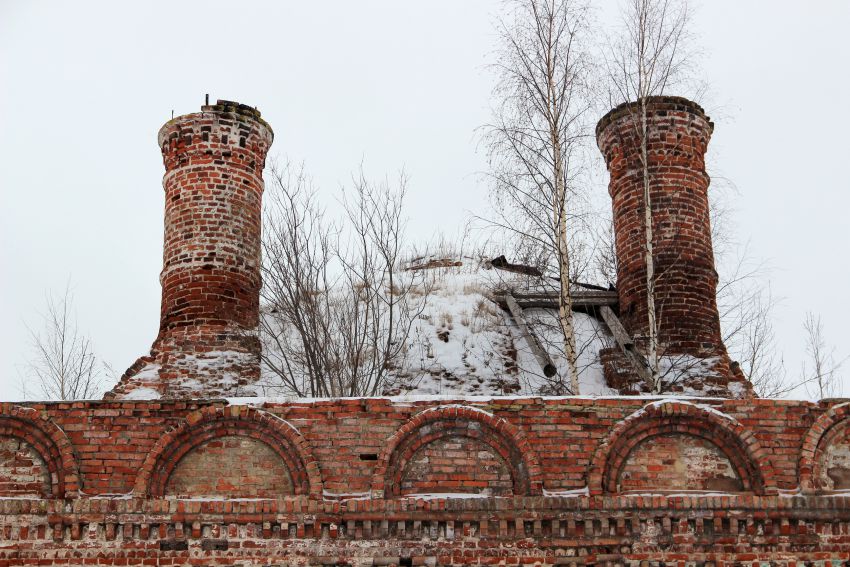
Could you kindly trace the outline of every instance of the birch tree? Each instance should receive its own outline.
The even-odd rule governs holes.
[[[652,392],[660,393],[664,384],[660,372],[656,286],[657,276],[654,265],[651,187],[651,174],[649,170],[648,149],[649,132],[647,110],[648,97],[661,95],[686,81],[692,54],[688,48],[690,12],[686,3],[675,0],[627,0],[623,15],[623,26],[619,36],[608,42],[608,52],[605,58],[610,88],[609,104],[613,107],[620,103],[637,101],[638,116],[632,117],[640,147],[641,172],[643,191],[643,234],[644,254],[647,276],[647,321],[646,354],[652,373]]]
[[[494,122],[486,128],[489,157],[496,192],[520,217],[519,232],[543,246],[551,243],[555,259],[559,302],[559,323],[563,336],[568,369],[563,390],[579,394],[576,345],[570,289],[572,263],[569,220],[575,212],[570,207],[576,200],[577,156],[587,135],[589,58],[584,48],[589,30],[588,5],[579,0],[516,0],[510,3],[510,18],[499,23],[502,46],[496,64],[499,79],[494,92],[497,103]]]
[[[348,359],[353,362],[350,382],[358,387],[347,395],[380,395],[393,378],[393,370],[399,370],[417,319],[425,309],[431,283],[422,273],[401,269],[405,227],[403,205],[407,189],[407,178],[402,172],[395,181],[375,182],[366,178],[362,170],[352,178],[352,198],[343,201],[348,227],[347,236],[348,246],[339,250],[342,267],[343,288],[349,294],[348,309],[341,311],[349,317],[344,321],[339,335],[345,346]]]

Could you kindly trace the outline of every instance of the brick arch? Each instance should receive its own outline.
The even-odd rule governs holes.
[[[845,402],[832,407],[815,421],[809,429],[804,438],[801,450],[798,466],[798,474],[801,489],[807,491],[816,491],[825,489],[820,484],[819,480],[822,474],[824,451],[841,431],[850,424],[850,402]]]
[[[531,495],[540,494],[542,490],[542,470],[529,441],[520,430],[506,420],[476,408],[467,406],[442,406],[428,409],[416,415],[406,423],[387,441],[378,460],[378,464],[372,479],[372,498],[393,497],[399,495],[401,478],[406,465],[417,450],[435,441],[452,436],[471,437],[483,442],[505,461],[510,470],[513,483],[513,494],[518,495]]]
[[[188,414],[181,424],[170,429],[159,439],[146,458],[135,483],[135,493],[162,498],[169,478],[182,458],[195,448],[216,438],[229,436],[248,437],[267,444],[285,463],[290,472],[294,493],[319,498],[322,494],[322,482],[317,462],[306,439],[288,422],[270,413],[249,406],[231,406],[223,407],[209,406]]]
[[[81,488],[79,471],[73,448],[64,431],[45,414],[33,409],[3,402],[0,406],[0,436],[17,438],[29,444],[44,460],[50,479],[49,493],[42,495],[47,498],[64,498],[78,495]]]
[[[698,407],[690,403],[671,400],[650,404],[628,417],[613,428],[597,449],[591,461],[588,472],[588,490],[595,495],[616,492],[617,480],[632,450],[646,440],[657,436],[673,434],[686,435],[710,442],[717,447],[732,464],[742,483],[745,491],[761,494],[776,492],[775,474],[767,453],[752,434],[739,422],[725,415]]]

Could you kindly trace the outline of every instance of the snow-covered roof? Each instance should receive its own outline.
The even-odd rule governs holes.
[[[510,313],[501,307],[493,291],[509,289],[527,293],[542,290],[541,278],[496,269],[485,259],[465,257],[455,259],[418,259],[417,267],[427,266],[432,285],[421,314],[414,324],[404,362],[387,394],[396,395],[532,395],[565,393],[556,384],[568,384],[562,334],[558,321],[557,310],[545,308],[524,309],[523,316],[527,324],[556,366],[557,374],[548,379]],[[599,350],[610,345],[610,336],[604,324],[592,315],[578,311],[573,314],[577,342],[580,391],[582,395],[609,395],[617,393],[606,386],[599,358]]]

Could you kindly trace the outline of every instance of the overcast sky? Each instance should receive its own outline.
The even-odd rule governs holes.
[[[496,0],[267,2],[53,2],[0,0],[0,356],[0,399],[18,400],[30,350],[27,326],[38,328],[46,294],[72,284],[79,327],[91,336],[100,355],[120,371],[149,350],[158,328],[163,217],[162,164],[155,133],[170,116],[198,111],[205,94],[257,106],[276,132],[271,154],[302,161],[331,197],[363,160],[367,172],[378,177],[404,168],[410,177],[409,230],[412,241],[428,240],[438,229],[454,235],[472,212],[482,212],[488,189],[478,174],[485,166],[475,129],[488,120],[492,79],[486,66],[496,41],[492,24],[503,4]],[[694,24],[704,54],[703,75],[712,92],[705,106],[717,123],[710,149],[711,174],[733,180],[738,240],[750,243],[750,253],[773,266],[772,291],[782,301],[774,314],[779,343],[790,373],[799,373],[803,346],[802,322],[808,310],[821,315],[828,338],[841,358],[850,352],[847,251],[850,144],[850,41],[850,1],[802,2],[712,0],[698,7]],[[617,20],[617,2],[595,2],[602,24]]]

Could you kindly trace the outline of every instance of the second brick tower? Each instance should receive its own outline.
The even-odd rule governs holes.
[[[708,193],[710,179],[705,169],[705,155],[714,125],[700,106],[684,98],[664,96],[621,105],[604,116],[597,125],[596,136],[610,174],[609,192],[612,200],[617,269],[617,284],[620,318],[642,352],[646,354],[649,331],[645,218],[644,179],[648,179],[652,221],[656,324],[660,356],[659,371],[665,381],[665,391],[725,396],[746,395],[749,386],[740,371],[731,363],[722,340],[716,297],[717,282],[712,245]],[[623,380],[621,376],[619,387],[627,392],[643,388],[633,380]],[[646,139],[646,169],[644,165],[643,132]],[[615,374],[609,362],[606,374]]]

